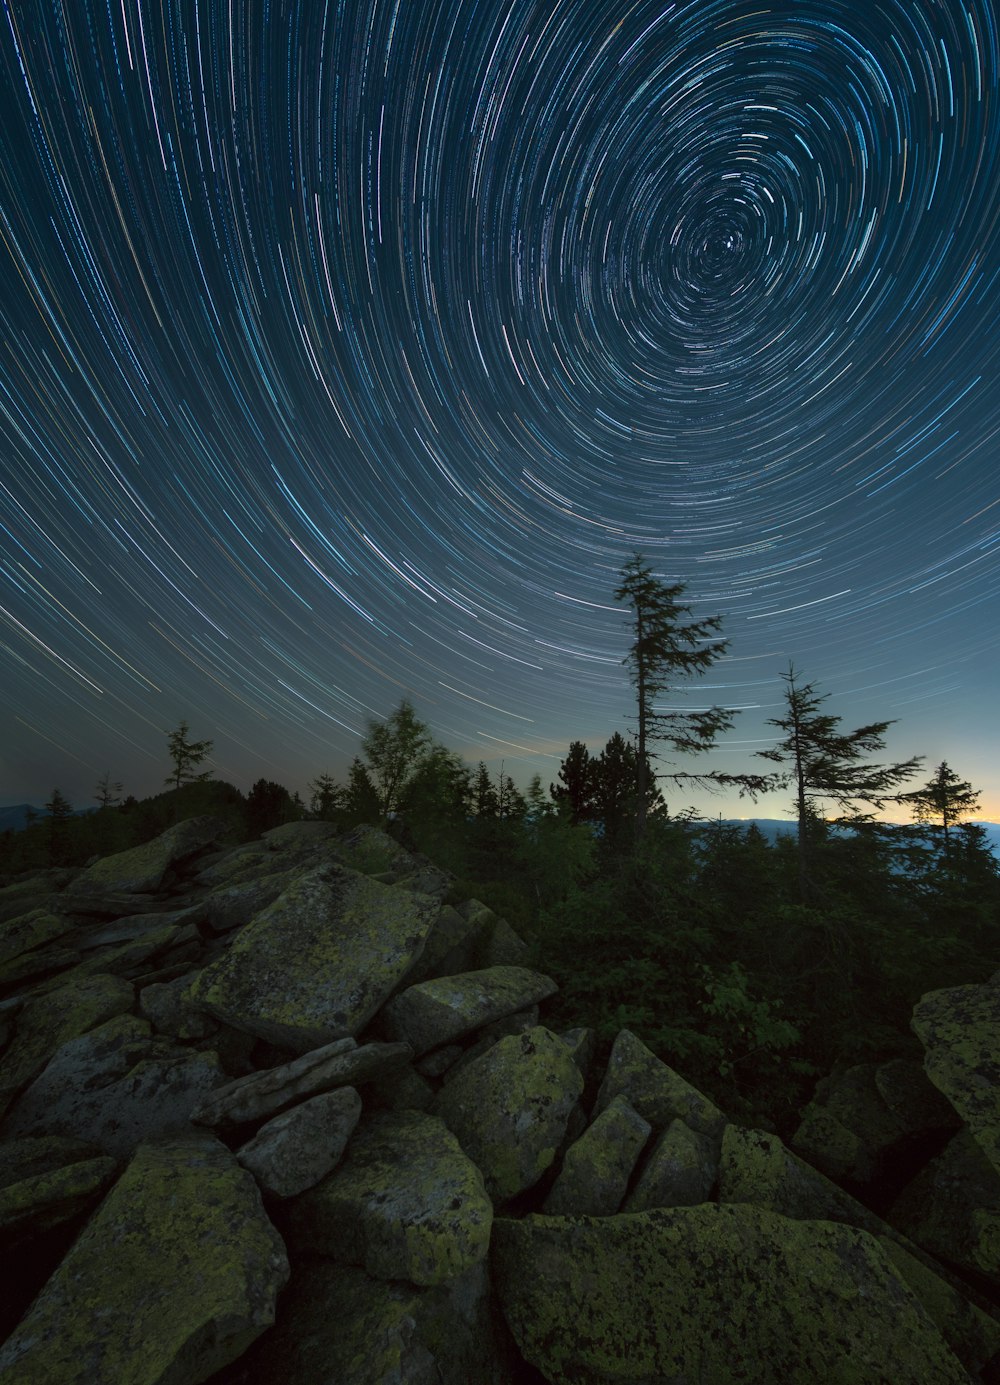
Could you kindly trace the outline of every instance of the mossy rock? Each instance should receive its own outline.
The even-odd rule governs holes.
[[[5,1241],[20,1233],[30,1233],[32,1239],[43,1232],[75,1217],[95,1203],[111,1183],[118,1167],[114,1159],[106,1156],[81,1160],[44,1172],[38,1173],[0,1189],[0,1231]]]
[[[425,1287],[455,1279],[486,1258],[493,1215],[480,1173],[442,1122],[422,1112],[375,1112],[362,1119],[338,1168],[291,1204],[290,1233],[295,1245],[364,1267],[370,1274],[383,1279],[403,1279]]]
[[[624,1096],[618,1096],[566,1150],[560,1171],[545,1203],[544,1212],[556,1215],[608,1216],[618,1212],[626,1193],[629,1180],[651,1132],[651,1127],[634,1109]]]
[[[71,924],[65,919],[42,908],[38,908],[0,923],[0,965],[64,936],[71,928]]]
[[[870,1385],[880,1380],[899,1385],[968,1385],[968,1375],[882,1247],[864,1231],[823,1222],[794,1222],[756,1207],[705,1205],[600,1218],[528,1217],[520,1221],[501,1219],[495,1225],[492,1264],[501,1306],[521,1352],[554,1385],[644,1385],[651,1381],[706,1385],[749,1379],[760,1385]]]
[[[0,1353],[0,1374],[6,1385],[195,1385],[237,1358],[273,1320],[276,1296],[288,1278],[288,1263],[282,1242],[265,1215],[255,1183],[220,1142],[208,1137],[142,1146]]]
[[[112,1018],[131,1009],[134,999],[134,989],[128,981],[111,975],[94,975],[75,979],[25,1003],[18,1016],[16,1035],[0,1062],[0,1116],[6,1108],[14,1094],[34,1078],[61,1045]]]
[[[956,987],[934,991],[923,996],[914,1009],[911,1025],[925,1047],[925,1069],[930,1080],[945,1095],[970,1130],[994,1168],[1000,1173],[1000,977],[985,984]]]
[[[630,1030],[622,1029],[616,1037],[595,1105],[595,1113],[603,1111],[618,1094],[625,1095],[637,1111],[659,1132],[664,1131],[673,1119],[680,1118],[694,1131],[719,1139],[726,1124],[726,1117],[718,1107],[654,1054]]]
[[[485,969],[431,979],[409,986],[388,1002],[380,1017],[380,1023],[392,1038],[408,1043],[418,1055],[449,1043],[497,1020],[507,1017],[552,995],[557,989],[556,983],[541,973],[517,966],[496,966]]]
[[[623,1208],[626,1212],[637,1212],[659,1207],[695,1206],[708,1201],[718,1178],[719,1158],[715,1143],[710,1137],[694,1132],[681,1120],[675,1119],[658,1139],[642,1167]]]
[[[361,1030],[407,973],[421,951],[439,906],[436,902],[383,884],[336,865],[325,865],[301,876],[242,930],[224,955],[204,969],[188,993],[192,1003],[233,1027],[247,1031],[293,1052],[304,1053]]]
[[[565,1136],[569,1116],[583,1088],[583,1079],[566,1045],[549,1030],[541,1026],[500,1040],[484,1054],[460,1070],[440,1091],[432,1110],[444,1120],[471,1159],[481,1169],[491,1198],[503,1202],[534,1186],[552,1164]]]
[[[201,816],[178,823],[147,843],[101,859],[77,876],[73,883],[74,893],[84,893],[91,890],[119,890],[131,893],[155,893],[159,888],[168,869],[177,862],[188,858],[218,839],[226,828],[219,819],[209,816]]]

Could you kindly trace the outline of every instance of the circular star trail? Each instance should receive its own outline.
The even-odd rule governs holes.
[[[56,782],[82,805],[107,766],[132,792],[152,792],[166,771],[163,733],[184,718],[215,743],[217,772],[244,787],[263,775],[299,787],[321,770],[342,771],[365,724],[409,696],[439,737],[468,757],[551,778],[571,738],[599,746],[628,720],[627,623],[611,598],[620,565],[638,548],[667,579],[685,581],[699,613],[722,613],[731,653],[688,698],[746,708],[720,755],[727,770],[765,743],[789,658],[834,695],[839,715],[900,718],[893,750],[950,759],[1000,801],[1000,769],[987,753],[999,660],[991,627],[999,593],[1000,42],[995,0],[806,0],[783,4],[422,0],[4,0],[0,39],[0,474],[3,796],[38,800]]]

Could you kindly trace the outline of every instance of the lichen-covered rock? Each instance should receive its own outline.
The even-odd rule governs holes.
[[[673,1120],[655,1143],[624,1205],[626,1212],[637,1212],[659,1207],[695,1206],[708,1201],[718,1176],[719,1156],[715,1141],[690,1129],[682,1120]]]
[[[99,860],[74,879],[73,894],[96,890],[111,890],[142,894],[154,892],[159,888],[168,869],[173,865],[194,855],[217,839],[226,828],[218,818],[203,816],[177,823],[159,836],[144,844]]]
[[[67,920],[43,908],[38,908],[0,923],[0,964],[4,964],[24,953],[43,946],[66,934],[71,926]]]
[[[217,1127],[250,1123],[278,1113],[295,1101],[343,1086],[356,1085],[393,1074],[412,1057],[412,1050],[405,1044],[370,1043],[359,1047],[353,1038],[345,1037],[301,1056],[284,1065],[251,1073],[217,1088],[198,1103],[192,1112],[192,1119],[199,1124]]]
[[[757,1207],[704,1205],[596,1219],[537,1216],[496,1222],[492,1260],[500,1304],[523,1356],[555,1385],[599,1385],[658,1381],[705,1385],[740,1379],[784,1385],[813,1385],[816,1380],[846,1385],[892,1380],[893,1385],[968,1385],[968,1375],[876,1239],[861,1230],[822,1222],[793,1222]]]
[[[692,1130],[719,1139],[726,1124],[726,1117],[712,1102],[656,1056],[630,1030],[622,1029],[616,1038],[609,1057],[607,1069],[595,1103],[595,1114],[603,1111],[617,1095],[623,1094],[657,1132],[664,1130],[675,1118],[681,1118]]]
[[[564,1137],[569,1116],[583,1088],[583,1079],[565,1044],[547,1028],[541,1027],[503,1039],[461,1071],[440,1090],[433,1109],[456,1135],[463,1149],[482,1171],[490,1196],[498,1202],[509,1199],[533,1186],[552,1164]]]
[[[923,996],[913,1011],[912,1027],[925,1047],[925,1069],[932,1082],[944,1093],[971,1132],[994,1167],[1000,1173],[1000,973],[985,984],[941,989]]]
[[[296,1265],[294,1292],[282,1297],[275,1327],[262,1336],[238,1364],[238,1379],[252,1385],[281,1381],[281,1385],[518,1385],[518,1378],[505,1365],[505,1335],[492,1309],[486,1265],[481,1263],[447,1285],[422,1289],[406,1283],[374,1279],[361,1268],[319,1259],[307,1259]]]
[[[626,1097],[618,1096],[608,1106],[566,1151],[560,1171],[544,1205],[544,1212],[554,1215],[610,1216],[618,1211],[625,1196],[629,1180],[652,1128],[631,1106]]]
[[[380,1023],[392,1038],[409,1043],[417,1055],[445,1045],[490,1023],[521,1010],[553,994],[557,988],[551,978],[523,967],[497,966],[482,970],[432,979],[408,987],[388,1002],[381,1012]]]
[[[442,905],[427,939],[424,951],[407,977],[411,985],[436,977],[468,972],[476,968],[477,949],[488,926],[474,914],[470,917],[451,905]]]
[[[100,974],[74,980],[26,1002],[18,1015],[16,1034],[0,1063],[0,1117],[16,1092],[33,1079],[62,1044],[113,1017],[131,1009],[134,997],[133,985],[121,978]]]
[[[908,1134],[930,1136],[947,1131],[957,1131],[960,1123],[954,1108],[942,1093],[930,1082],[921,1063],[912,1059],[897,1058],[878,1065],[874,1075],[875,1085],[884,1103]]]
[[[902,1118],[886,1105],[878,1081],[880,1069],[875,1063],[857,1065],[821,1080],[791,1141],[792,1147],[806,1159],[831,1177],[862,1184],[874,1181],[908,1139],[920,1131],[920,1126]],[[905,1075],[897,1070],[896,1096],[900,1098],[902,1083],[908,1080],[908,1091],[916,1089],[912,1074]],[[883,1072],[883,1085],[888,1085],[891,1076]],[[924,1084],[932,1091],[931,1085],[924,1076]]]
[[[281,1240],[266,1217],[254,1182],[222,1145],[208,1136],[141,1147],[14,1333],[0,1349],[0,1374],[7,1385],[89,1385],[102,1381],[124,1385],[196,1385],[239,1356],[273,1320],[276,1296],[288,1278],[288,1263]]]
[[[206,925],[214,934],[222,934],[244,926],[271,904],[294,883],[297,874],[292,870],[271,870],[269,874],[257,875],[234,882],[224,882],[212,889],[203,901],[203,912]]]
[[[362,1105],[360,1096],[352,1087],[342,1087],[335,1091],[315,1096],[267,1122],[254,1137],[237,1151],[238,1161],[250,1171],[265,1190],[283,1198],[295,1196],[314,1186],[336,1166],[360,1117]]]
[[[376,1112],[362,1119],[337,1169],[291,1204],[290,1232],[294,1245],[362,1266],[377,1278],[406,1280],[426,1287],[455,1279],[483,1260],[488,1250],[493,1211],[481,1175],[441,1120],[421,1112]]]
[[[974,1379],[1000,1352],[1000,1321],[971,1302],[951,1284],[908,1251],[897,1241],[882,1236],[879,1243],[898,1272],[915,1294],[953,1352]]]
[[[794,1219],[842,1222],[865,1229],[876,1235],[889,1234],[891,1229],[866,1207],[788,1149],[776,1134],[729,1125],[722,1139],[718,1197],[721,1203],[751,1203]]]
[[[928,1163],[902,1191],[886,1214],[891,1224],[930,1253],[972,1272],[986,1275],[1000,1286],[1000,1241],[990,1233],[990,1221],[1000,1219],[1000,1176],[969,1132],[961,1131]]]
[[[529,952],[528,946],[505,919],[496,920],[484,938],[480,950],[478,960],[480,967],[509,966],[523,965]]]
[[[145,986],[138,993],[138,1013],[150,1022],[156,1032],[182,1040],[193,1040],[206,1037],[218,1027],[216,1021],[191,1005],[186,994],[199,972],[191,970],[169,981]]]
[[[95,1203],[113,1180],[118,1167],[114,1159],[106,1156],[78,1160],[43,1172],[38,1172],[0,1189],[0,1236],[5,1243],[22,1232],[33,1237],[79,1215]]]
[[[189,993],[193,1002],[224,1022],[252,1033],[283,1048],[302,1053],[348,1035],[356,1034],[371,1018],[418,958],[439,906],[435,901],[387,886],[339,866],[324,865],[301,876],[239,933],[224,955],[204,969]]]
[[[560,1038],[567,1045],[574,1060],[586,1080],[589,1076],[596,1052],[597,1043],[596,1034],[592,1029],[585,1027],[576,1027],[560,1034]]]
[[[144,1140],[190,1131],[190,1114],[194,1104],[226,1078],[214,1052],[193,1052],[163,1040],[151,1040],[148,1023],[123,1014],[63,1045],[7,1114],[1,1129],[4,1137],[49,1134],[73,1136],[90,1141],[108,1155],[125,1158]]]

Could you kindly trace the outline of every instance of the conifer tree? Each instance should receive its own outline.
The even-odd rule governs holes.
[[[97,783],[95,797],[100,809],[107,809],[120,802],[120,797],[123,786],[120,781],[110,781],[110,770],[108,770]]]
[[[628,604],[632,613],[632,643],[625,660],[636,695],[638,791],[636,805],[636,833],[641,834],[647,816],[649,765],[652,743],[661,742],[680,755],[710,750],[718,735],[730,727],[736,713],[720,706],[694,710],[663,706],[661,700],[667,693],[676,692],[684,679],[706,672],[725,653],[729,642],[720,636],[721,616],[693,619],[691,607],[682,603],[687,587],[682,583],[667,583],[655,577],[649,564],[637,552],[623,566],[614,599]],[[666,777],[710,789],[732,784],[751,795],[769,786],[770,780],[763,776],[734,776],[711,772],[699,774],[672,772]]]
[[[903,796],[901,800],[910,804],[916,821],[928,824],[932,823],[941,828],[945,856],[950,855],[951,843],[950,829],[979,807],[980,791],[973,789],[970,783],[961,780],[944,760],[936,769],[934,775],[923,787]]]
[[[839,729],[842,719],[820,710],[829,695],[817,693],[815,683],[800,684],[794,666],[781,676],[786,683],[784,716],[767,721],[784,734],[771,749],[756,754],[783,767],[777,775],[777,787],[791,787],[798,830],[799,882],[803,897],[808,891],[810,831],[821,800],[831,800],[846,813],[856,812],[858,804],[879,808],[902,797],[896,790],[922,764],[922,756],[889,764],[869,763],[864,757],[884,749],[885,734],[892,721],[874,722],[844,733]]]
[[[178,789],[187,783],[202,782],[212,777],[210,771],[195,773],[195,767],[202,763],[211,753],[214,745],[212,740],[192,741],[188,740],[189,728],[187,721],[182,721],[177,729],[168,734],[168,754],[174,765],[174,769],[164,782],[166,786]]]
[[[550,784],[550,792],[557,805],[569,814],[570,820],[575,824],[594,816],[595,805],[594,794],[594,766],[587,747],[583,741],[573,741],[558,771],[558,783]]]
[[[49,859],[51,864],[60,864],[65,853],[66,833],[67,825],[73,815],[72,805],[57,787],[52,792],[51,799],[43,805],[47,815]]]

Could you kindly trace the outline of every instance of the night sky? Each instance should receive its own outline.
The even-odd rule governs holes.
[[[722,614],[730,656],[675,705],[746,708],[707,766],[737,772],[768,739],[790,658],[848,723],[896,717],[887,753],[943,760],[984,790],[983,816],[1000,816],[1000,385],[1000,47],[997,0],[635,0],[0,0],[0,802],[43,801],[56,784],[81,808],[106,769],[137,797],[158,791],[169,768],[165,734],[181,721],[215,743],[212,770],[245,790],[262,776],[301,790],[322,770],[342,776],[366,724],[409,696],[440,741],[525,783],[536,769],[549,783],[573,738],[599,750],[614,730],[628,730],[627,617],[611,598],[622,563],[638,548],[665,579],[685,581],[697,615]],[[746,802],[698,797],[706,812],[754,812]],[[673,810],[692,799],[667,788]]]

